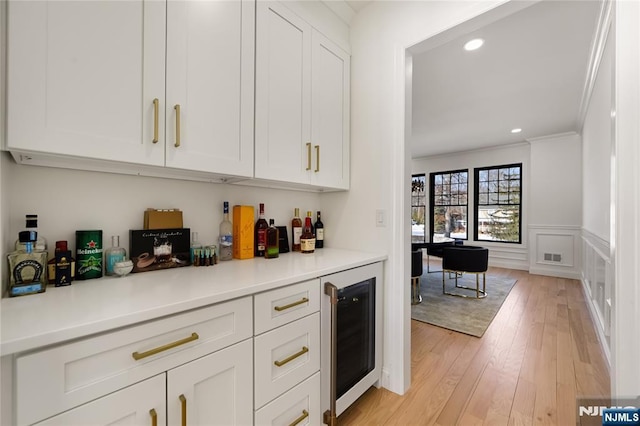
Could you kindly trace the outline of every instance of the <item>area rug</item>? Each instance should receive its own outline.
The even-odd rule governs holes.
[[[421,276],[421,285],[422,303],[412,306],[412,319],[481,338],[488,327],[516,282],[514,279],[504,279],[487,274],[486,281],[486,290],[488,295],[485,299],[466,298],[444,295],[442,291],[442,272],[425,273]],[[475,291],[454,288],[455,280],[445,274],[447,291],[464,294],[475,295]],[[466,274],[457,279],[459,284],[475,288],[475,274]],[[480,276],[480,286],[482,286],[482,276]]]

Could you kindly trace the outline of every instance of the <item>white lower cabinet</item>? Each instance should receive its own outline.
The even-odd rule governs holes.
[[[322,415],[320,411],[320,311],[320,280],[315,279],[254,295],[255,336],[254,341],[254,377],[255,425],[318,425],[322,423]]]
[[[113,393],[48,419],[36,424],[41,426],[112,425],[145,426],[166,424],[165,374],[161,374]]]
[[[290,390],[273,401],[256,411],[255,420],[255,426],[269,425],[273,426],[308,425],[322,425],[322,420],[320,401],[320,372],[316,374]]]
[[[167,399],[168,425],[248,425],[252,424],[252,414],[253,402],[250,396],[253,388],[252,349],[252,340],[247,340],[235,345],[171,370],[167,372]]]

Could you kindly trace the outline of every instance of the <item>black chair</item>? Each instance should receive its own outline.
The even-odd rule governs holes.
[[[422,250],[417,250],[411,252],[411,303],[414,305],[418,304],[422,302],[421,292],[421,276],[423,272],[422,255]]]
[[[447,292],[445,286],[445,273],[455,273],[455,288],[472,290],[476,293],[475,297],[479,299],[487,296],[486,289],[486,272],[488,268],[488,249],[483,247],[471,246],[453,246],[453,247],[444,247],[442,261],[443,268],[442,272],[443,276],[443,294],[462,297],[472,297],[464,294]],[[476,288],[458,285],[458,278],[464,273],[471,273],[476,274]],[[481,273],[483,277],[482,290],[480,290],[479,279]]]
[[[427,273],[436,272],[440,271],[430,271],[429,266],[429,257],[433,256],[441,258],[443,257],[443,252],[444,248],[449,247],[458,246],[463,244],[463,240],[457,240],[453,241],[442,242],[432,243],[427,243],[425,244],[427,255]]]

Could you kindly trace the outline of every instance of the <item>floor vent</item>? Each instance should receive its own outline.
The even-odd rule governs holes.
[[[544,254],[544,261],[559,262],[561,262],[561,254],[545,253]]]

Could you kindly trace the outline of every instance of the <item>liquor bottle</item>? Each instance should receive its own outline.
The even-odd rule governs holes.
[[[41,236],[38,232],[37,215],[28,214],[25,216],[26,222],[25,231],[35,232],[36,238],[31,246],[34,251],[47,251],[47,242],[45,238]],[[21,243],[19,238],[15,244],[15,250],[26,250],[26,243]]]
[[[229,218],[229,205],[228,201],[224,201],[223,206],[223,219],[219,226],[219,243],[220,247],[219,256],[219,260],[225,261],[228,260],[232,260],[233,256],[233,233],[232,224]]]
[[[9,285],[8,291],[10,297],[45,292],[47,281],[47,251],[34,250],[34,244],[37,240],[37,237],[33,231],[21,231],[18,240],[24,250],[20,249],[8,254],[7,258],[9,266]]]
[[[269,227],[266,231],[266,243],[265,258],[269,259],[279,257],[279,233],[278,229],[274,226],[274,219],[269,219]]]
[[[259,209],[259,218],[256,223],[255,228],[255,245],[254,243],[256,257],[264,257],[266,249],[266,231],[269,226],[265,218],[264,211],[264,204],[260,202]]]
[[[55,256],[48,261],[48,280],[49,284],[56,284],[57,286],[70,285],[75,275],[75,260],[72,256],[71,251],[68,250],[68,243],[65,239],[61,241],[56,241],[56,245],[54,255]],[[65,262],[70,263],[66,266]],[[69,266],[70,270],[66,267]]]
[[[321,212],[317,210],[317,219],[315,223],[315,231],[316,243],[315,248],[319,249],[323,248],[324,240],[324,226],[322,221],[321,220]]]
[[[299,215],[299,208],[294,208],[294,217],[292,220],[292,251],[301,251],[301,245],[300,238],[302,234],[302,221]]]
[[[111,237],[112,239],[112,246],[104,251],[105,261],[105,272],[107,276],[111,276],[116,275],[114,269],[115,263],[124,261],[126,257],[126,250],[119,246],[119,236],[116,235]]]
[[[313,227],[311,221],[311,217],[309,214],[305,219],[305,224],[303,228],[302,234],[300,238],[301,246],[301,253],[313,253],[315,249],[315,237],[313,231]]]
[[[201,244],[198,240],[198,232],[193,231],[192,234],[192,239],[190,247],[190,261],[193,266],[196,260],[196,257],[199,257],[202,246]]]
[[[310,218],[311,228],[311,233],[313,233],[315,238],[315,229],[311,220],[312,218],[312,213],[311,211],[307,211],[307,217]]]

